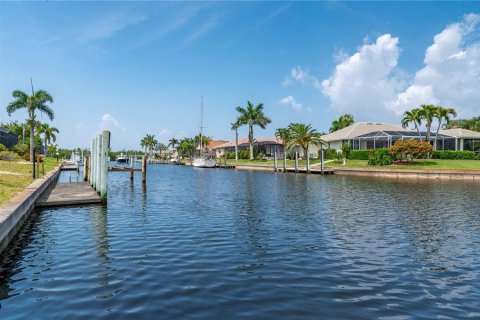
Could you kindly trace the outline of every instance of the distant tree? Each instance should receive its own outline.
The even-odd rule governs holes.
[[[179,143],[179,140],[173,137],[169,140],[168,147],[170,147],[171,146],[174,150],[175,148]]]
[[[439,131],[443,121],[447,122],[450,121],[450,116],[456,117],[457,113],[456,112],[453,108],[447,108],[439,106],[436,107],[436,112],[435,116],[438,120],[438,124],[434,145],[436,149],[436,145],[438,136],[438,131]]]
[[[407,128],[411,122],[412,123],[413,123],[415,128],[417,131],[419,136],[421,136],[419,127],[420,127],[422,120],[422,114],[420,109],[412,109],[412,110],[404,112],[403,117],[401,121],[401,124],[403,128]]]
[[[266,127],[271,121],[263,112],[264,107],[262,103],[255,106],[249,101],[247,101],[247,107],[245,108],[238,106],[235,110],[241,114],[236,118],[240,126],[244,125],[248,125],[249,131],[248,140],[249,138],[250,154],[250,160],[254,160],[253,147],[254,142],[253,129],[255,125],[265,129]]]
[[[43,90],[39,90],[35,92],[32,86],[32,95],[30,96],[23,92],[19,90],[13,91],[12,96],[16,99],[8,105],[6,109],[8,114],[10,115],[14,112],[21,109],[26,109],[28,116],[28,122],[30,125],[30,161],[34,162],[34,132],[36,117],[36,112],[40,111],[41,112],[46,114],[51,121],[54,117],[54,112],[46,103],[53,103],[53,99],[51,95],[47,92]]]
[[[291,132],[289,128],[277,128],[275,132],[275,135],[276,137],[281,139],[282,141],[283,146],[284,150],[284,154],[283,157],[286,157],[287,147],[290,142],[292,138],[292,136]]]
[[[289,130],[291,135],[291,139],[288,144],[286,148],[290,149],[296,146],[302,147],[304,152],[304,158],[307,159],[308,155],[309,146],[312,144],[321,146],[324,142],[321,138],[320,134],[317,130],[312,128],[310,124],[309,125],[300,123],[293,123],[289,125]]]
[[[344,114],[337,120],[332,121],[332,123],[331,127],[329,131],[332,132],[334,132],[347,127],[353,124],[354,124],[354,120],[353,115],[349,114]]]
[[[44,146],[45,154],[47,154],[47,147],[49,143],[54,142],[56,141],[56,137],[55,133],[59,133],[58,129],[54,127],[50,127],[47,123],[41,123],[37,131],[38,135],[44,134]]]
[[[235,160],[238,161],[238,129],[240,125],[239,120],[238,122],[238,118],[235,122],[231,123],[231,130],[235,131]]]
[[[445,125],[444,123],[444,128],[447,129],[461,128],[474,131],[480,132],[480,116],[478,117],[474,117],[470,119],[449,120],[448,119]]]

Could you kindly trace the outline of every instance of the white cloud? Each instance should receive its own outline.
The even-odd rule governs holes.
[[[287,96],[279,101],[280,104],[285,105],[290,105],[293,109],[298,111],[301,110],[302,106],[302,104],[296,101],[296,99],[292,96]]]
[[[480,42],[472,42],[468,40],[471,35],[479,34],[480,15],[474,14],[467,14],[460,22],[449,25],[441,32],[434,37],[433,44],[427,48],[423,68],[416,72],[411,84],[407,89],[400,93],[387,105],[398,114],[408,109],[423,103],[433,103],[455,108],[461,117],[467,117],[478,114],[480,97]]]
[[[159,134],[161,136],[166,136],[170,137],[171,136],[173,132],[171,130],[167,129],[162,129]]]
[[[319,89],[321,88],[321,84],[319,80],[315,77],[311,75],[310,75],[308,71],[303,69],[299,66],[297,66],[291,70],[290,75],[291,79],[303,83],[301,84],[306,84],[311,85],[316,88]]]
[[[79,37],[79,41],[82,43],[86,43],[92,41],[107,38],[130,25],[136,24],[140,22],[145,20],[147,17],[143,15],[137,15],[130,13],[114,13],[100,19],[91,23],[83,30]]]
[[[401,80],[395,77],[395,69],[397,65],[400,52],[399,43],[399,39],[388,34],[377,37],[376,43],[367,43],[361,46],[356,53],[346,58],[342,56],[342,62],[337,65],[334,72],[329,78],[322,81],[321,86],[322,93],[330,99],[332,109],[340,113],[349,112],[364,118],[368,118],[375,119],[379,117],[379,111],[385,113],[385,102],[395,95],[401,84]]]
[[[107,113],[102,116],[100,124],[98,126],[100,130],[111,130],[117,128],[124,130],[124,128],[122,128],[119,122],[109,114]]]

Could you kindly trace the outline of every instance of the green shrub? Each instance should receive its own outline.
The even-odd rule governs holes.
[[[351,150],[349,154],[349,159],[352,160],[368,160],[369,158],[369,154],[370,150]]]
[[[250,155],[249,150],[245,149],[241,150],[238,150],[238,155],[239,159],[249,159],[250,157]]]
[[[0,152],[3,152],[8,150],[4,145],[0,143]]]
[[[257,160],[263,160],[265,156],[266,155],[262,152],[260,152],[257,156]]]
[[[337,154],[338,153],[336,149],[332,148],[324,150],[324,159],[328,160],[332,160],[336,158]],[[321,158],[321,150],[319,150],[319,158]]]
[[[12,149],[14,152],[18,154],[22,157],[26,156],[25,155],[29,156],[29,150],[30,152],[29,145],[27,144],[16,144]]]
[[[480,153],[476,153],[473,151],[466,151],[444,150],[440,150],[438,151],[433,151],[432,158],[435,159],[459,160],[480,160]]]
[[[351,150],[351,146],[349,141],[343,141],[342,144],[342,149],[343,157],[347,159],[349,159],[349,155]]]
[[[11,151],[0,151],[0,160],[13,161],[19,158],[19,155]]]
[[[369,152],[369,156],[368,163],[370,165],[380,165],[378,166],[391,165],[393,162],[393,158],[390,154],[388,150],[384,149],[374,149]]]

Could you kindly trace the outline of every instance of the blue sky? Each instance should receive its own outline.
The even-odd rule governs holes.
[[[112,130],[112,148],[138,148],[141,137],[149,132],[165,143],[172,137],[192,136],[198,132],[200,97],[204,95],[206,133],[216,139],[232,140],[230,126],[236,116],[235,106],[246,105],[247,100],[265,105],[265,112],[273,120],[266,130],[256,129],[254,134],[259,137],[272,136],[276,128],[295,122],[308,122],[320,131],[328,131],[331,121],[344,113],[352,113],[357,121],[382,121],[398,123],[402,112],[421,103],[435,103],[455,107],[461,116],[468,117],[480,114],[480,36],[480,2],[296,2],[144,2],[53,2],[23,3],[0,2],[0,121],[23,120],[27,114],[20,112],[9,117],[5,111],[13,90],[18,89],[28,92],[31,76],[36,89],[45,89],[53,95],[56,116],[53,125],[60,129],[59,144],[64,147],[88,147],[92,136],[104,128]],[[242,127],[240,134],[245,137],[247,129]]]

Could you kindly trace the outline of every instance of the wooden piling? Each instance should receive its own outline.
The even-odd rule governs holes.
[[[298,152],[295,152],[295,173],[298,173]]]
[[[108,130],[104,130],[101,136],[102,140],[101,147],[101,177],[100,196],[103,202],[107,201],[108,183],[108,155],[110,147],[110,133]]]
[[[88,177],[89,183],[92,187],[93,185],[93,170],[94,152],[94,139],[92,139],[91,148],[91,150],[89,160],[89,179]]]
[[[310,156],[308,150],[307,151],[306,166],[306,173],[309,174],[310,172]]]
[[[277,153],[275,150],[274,155],[274,172],[278,171],[277,170]]]
[[[287,154],[285,150],[284,149],[283,156],[283,171],[284,173],[287,172],[286,167],[287,167],[286,163],[287,165]]]
[[[323,176],[324,172],[324,151],[325,150],[321,149],[321,173]]]
[[[89,179],[89,156],[84,156],[84,166],[83,181],[88,181]]]
[[[95,189],[99,194],[101,183],[101,137],[100,135],[96,137],[97,146],[96,147],[96,184]]]
[[[37,154],[36,157],[36,174],[38,179],[40,176],[40,155]]]
[[[146,183],[146,179],[147,163],[147,159],[145,155],[143,156],[142,157],[142,182],[143,184]]]

